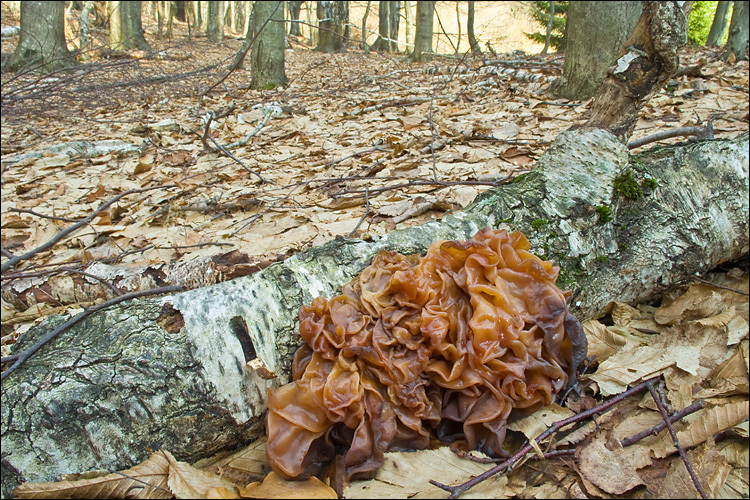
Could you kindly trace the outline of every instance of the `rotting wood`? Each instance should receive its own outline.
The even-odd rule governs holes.
[[[490,189],[464,210],[416,227],[395,231],[369,241],[338,239],[289,258],[252,275],[171,296],[122,304],[91,316],[46,346],[2,383],[2,495],[7,497],[20,481],[50,481],[63,474],[92,469],[120,470],[145,459],[154,449],[166,448],[179,459],[191,462],[248,441],[263,433],[266,388],[287,382],[291,356],[300,343],[296,330],[298,307],[319,295],[329,297],[366,266],[378,251],[389,248],[406,254],[423,253],[432,242],[442,239],[467,239],[483,226],[525,231],[535,251],[562,265],[560,287],[575,290],[572,311],[581,319],[597,315],[610,300],[629,302],[648,300],[663,292],[665,288],[748,253],[748,136],[652,149],[631,158],[625,146],[607,131],[581,129],[561,134],[533,171],[510,184]],[[18,353],[65,319],[54,317],[25,334],[13,348]],[[630,178],[639,184],[642,196],[632,199],[620,193],[637,193],[638,189],[614,191],[614,183]],[[260,365],[258,358],[267,369],[261,375],[252,367]]]

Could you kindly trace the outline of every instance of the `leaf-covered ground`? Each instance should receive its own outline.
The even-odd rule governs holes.
[[[589,103],[552,99],[544,91],[560,75],[564,56],[512,53],[489,57],[436,57],[431,63],[413,64],[399,54],[317,53],[292,38],[286,66],[290,84],[281,89],[249,91],[249,71],[237,70],[217,85],[242,42],[209,43],[205,38],[187,39],[180,23],[173,42],[148,37],[158,55],[101,52],[87,65],[46,77],[2,73],[2,248],[17,255],[33,250],[116,195],[135,189],[85,226],[3,276],[3,316],[3,350],[35,320],[78,303],[71,275],[54,271],[59,265],[84,270],[96,260],[123,267],[195,262],[197,258],[241,251],[248,273],[279,258],[340,236],[363,238],[423,222],[466,206],[480,191],[528,170],[561,131],[585,122]],[[748,323],[747,296],[705,284],[696,284],[665,297],[662,306],[616,304],[604,317],[584,324],[596,362],[590,369],[591,390],[572,407],[577,413],[651,375],[664,372],[668,398],[676,410],[703,398],[705,407],[674,426],[710,497],[747,496],[748,480]],[[528,462],[514,473],[485,482],[464,495],[502,498],[580,496],[616,497],[695,496],[691,480],[665,431],[624,448],[620,441],[662,420],[647,392],[641,400],[630,398],[597,420],[555,437],[553,446],[575,449],[576,456]],[[731,138],[748,129],[748,62],[723,63],[715,50],[684,48],[680,63],[690,70],[648,102],[632,139],[677,127],[704,125],[711,120],[716,138]],[[262,441],[199,471],[160,452],[128,473],[132,478],[157,477],[153,498],[213,495],[290,495],[288,485],[265,473]],[[447,493],[427,483],[428,478],[455,485],[493,466],[470,461],[444,449],[391,454],[375,480],[342,485],[347,497],[447,497]],[[519,446],[552,422],[569,416],[572,408],[552,407],[514,424],[509,443]],[[69,142],[121,140],[136,151],[85,156],[47,148]],[[62,488],[85,488],[83,496],[102,490],[93,483],[28,486],[33,494],[68,495]],[[734,270],[708,277],[713,283],[748,292],[747,273]],[[129,488],[121,474],[97,479],[113,496]],[[302,496],[329,495],[329,486],[311,480]],[[47,281],[49,292],[17,297]],[[2,39],[3,54],[11,52],[17,39]],[[18,23],[3,10],[3,26]],[[215,150],[217,143],[230,150],[232,158]],[[248,484],[265,476],[264,486]],[[545,453],[552,443],[538,443]]]

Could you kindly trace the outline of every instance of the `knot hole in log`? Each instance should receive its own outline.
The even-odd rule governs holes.
[[[235,316],[230,321],[231,329],[240,342],[243,350],[245,361],[247,363],[257,358],[257,355],[253,343],[251,339],[244,319],[240,316]]]

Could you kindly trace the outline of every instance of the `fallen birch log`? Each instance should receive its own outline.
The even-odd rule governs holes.
[[[191,462],[250,441],[264,432],[266,388],[288,382],[292,354],[301,342],[296,330],[298,307],[318,296],[329,297],[362,270],[379,250],[396,250],[405,254],[422,253],[437,239],[467,239],[484,226],[524,231],[534,250],[562,267],[559,287],[575,291],[572,310],[581,319],[596,315],[611,301],[635,302],[655,297],[670,286],[748,253],[748,136],[654,149],[635,157],[607,131],[582,129],[561,134],[533,171],[510,184],[488,190],[466,209],[420,226],[392,232],[371,241],[339,239],[294,256],[250,276],[165,297],[123,303],[90,316],[57,337],[2,382],[2,496],[7,498],[21,481],[53,481],[63,474],[95,469],[121,470],[144,460],[155,450],[168,449],[179,460]],[[18,354],[66,319],[54,316],[25,334],[13,347]]]

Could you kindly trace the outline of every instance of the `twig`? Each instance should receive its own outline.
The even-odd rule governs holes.
[[[28,349],[18,354],[18,360],[1,374],[0,381],[4,381],[10,373],[14,371],[24,362],[43,346],[53,339],[63,331],[96,312],[118,303],[128,300],[146,296],[181,291],[183,287],[177,286],[168,286],[148,290],[144,290],[122,295],[93,306],[74,316],[48,333]]]
[[[660,422],[660,423],[652,427],[620,441],[623,448],[631,445],[651,435],[655,435],[662,431],[666,426],[666,422]],[[688,415],[697,411],[703,408],[703,400],[699,400],[694,402],[690,405],[674,413],[669,419],[672,424]]]
[[[563,427],[608,410],[614,405],[627,398],[642,391],[648,387],[647,384],[656,380],[661,380],[663,376],[659,375],[653,378],[639,384],[626,391],[615,396],[600,405],[567,418],[554,423],[545,431],[540,434],[535,440],[538,444],[543,441]],[[498,473],[511,468],[533,449],[532,444],[527,444],[507,460],[479,475],[459,485],[455,486],[446,485],[433,480],[428,481],[432,484],[446,491],[451,492],[449,498],[455,499],[474,486],[493,476]]]
[[[693,277],[693,279],[703,283],[714,287],[719,288],[747,296],[750,296],[749,293],[742,290],[737,289],[721,285],[702,279],[698,277]]]
[[[177,187],[173,184],[165,186],[157,186],[148,188],[131,190],[126,191],[112,198],[108,201],[104,203],[91,214],[77,223],[62,231],[42,245],[22,255],[15,256],[0,265],[0,271],[5,272],[13,267],[23,260],[27,260],[39,253],[50,248],[68,235],[92,221],[96,215],[113,204],[126,195],[157,189]]]
[[[661,398],[654,386],[654,379],[646,381],[646,385],[654,400],[664,420],[665,425],[669,432],[674,444],[678,451],[686,467],[696,489],[704,500],[708,498],[688,458],[684,449],[679,441],[676,433],[671,423],[668,415]]]
[[[369,189],[366,185],[365,195],[365,199],[366,203],[365,212],[358,222],[354,229],[347,235],[350,239],[358,229],[369,213],[370,209],[369,200]]]
[[[714,139],[713,129],[713,125],[710,120],[704,129],[704,127],[684,127],[658,132],[654,134],[631,142],[627,144],[627,148],[630,150],[637,148],[650,143],[670,138],[685,136],[695,136],[701,139]]]

